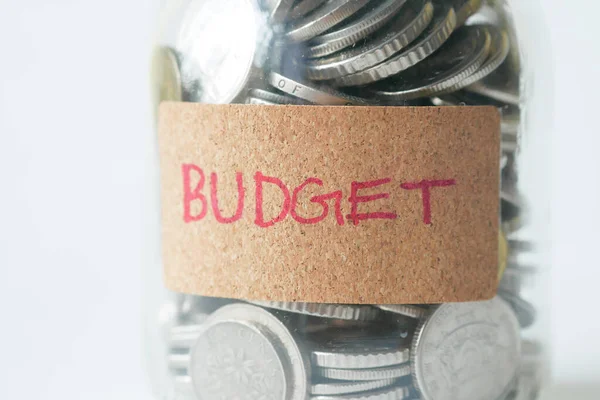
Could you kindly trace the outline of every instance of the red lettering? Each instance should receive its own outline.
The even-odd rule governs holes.
[[[238,197],[237,208],[235,214],[231,217],[223,217],[218,205],[217,187],[218,179],[217,174],[213,172],[210,177],[211,203],[213,212],[217,221],[217,222],[225,224],[233,223],[241,218],[243,213],[245,194],[245,189],[243,185],[243,177],[241,172],[236,173]]]
[[[315,224],[323,220],[327,217],[329,210],[328,200],[334,199],[336,200],[335,205],[336,218],[338,225],[343,225],[344,223],[343,217],[341,211],[341,207],[342,191],[337,191],[322,195],[315,196],[310,199],[311,202],[320,204],[323,209],[321,215],[311,218],[305,218],[298,215],[296,211],[297,203],[297,198],[300,192],[309,184],[315,184],[319,186],[323,185],[322,179],[314,178],[309,178],[294,190],[292,196],[290,214],[297,222],[304,224]]]
[[[291,202],[289,190],[280,179],[263,175],[261,172],[256,172],[254,177],[256,186],[255,192],[256,200],[256,213],[255,224],[264,228],[272,226],[276,223],[282,221],[287,215],[290,209]],[[280,188],[284,196],[284,200],[280,214],[270,221],[264,221],[263,206],[263,182],[274,184]]]
[[[428,225],[432,224],[431,217],[430,188],[435,187],[443,187],[455,185],[457,183],[453,178],[448,180],[423,180],[419,182],[405,183],[400,185],[402,189],[410,190],[421,189],[422,193],[423,213],[423,222]]]
[[[204,218],[207,213],[207,199],[201,192],[205,182],[205,176],[203,170],[199,167],[193,164],[183,164],[182,169],[184,189],[184,196],[183,200],[184,204],[184,222],[189,223],[189,222],[198,221]],[[192,215],[191,210],[191,205],[194,200],[200,201],[201,205],[201,209],[199,213],[195,215]],[[198,172],[200,179],[192,191],[191,187],[191,171]]]
[[[372,195],[362,196],[358,196],[358,191],[364,189],[372,188],[386,184],[391,182],[391,178],[385,178],[385,179],[363,182],[352,182],[351,187],[351,194],[348,200],[351,202],[351,213],[347,215],[347,219],[353,221],[354,225],[358,225],[361,220],[374,219],[394,219],[398,217],[395,213],[387,212],[362,213],[358,213],[358,204],[389,198],[389,193],[380,193]]]

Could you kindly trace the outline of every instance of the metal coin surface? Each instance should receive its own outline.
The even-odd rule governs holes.
[[[303,99],[312,103],[323,105],[366,105],[370,103],[366,100],[355,96],[351,96],[341,92],[333,90],[328,87],[301,81],[297,79],[291,79],[273,71],[268,74],[268,81],[274,88],[291,95]]]
[[[263,100],[267,102],[278,104],[286,104],[305,105],[310,103],[294,97],[265,90],[261,89],[251,89],[248,93],[250,97]]]
[[[486,29],[490,32],[491,40],[490,54],[484,64],[474,73],[446,90],[448,92],[454,92],[479,81],[486,77],[494,71],[505,61],[510,49],[509,41],[507,32],[491,25],[486,25]]]
[[[464,303],[449,303],[440,305],[418,328],[413,339],[411,354],[413,382],[422,400],[444,400],[450,398],[457,400],[488,399],[500,399],[505,395],[518,372],[520,355],[520,330],[518,322],[511,308],[498,296],[489,301]]]
[[[355,305],[337,304],[315,303],[291,302],[259,301],[252,301],[253,304],[259,305],[265,307],[291,312],[322,317],[349,320],[357,320],[370,321],[374,320],[378,317],[379,313],[376,308],[366,305]]]
[[[401,364],[409,361],[409,355],[410,347],[408,342],[399,338],[383,338],[374,338],[367,340],[340,340],[317,344],[311,352],[311,359],[314,365],[326,368],[359,369],[377,368],[387,366]]]
[[[434,9],[433,19],[424,31],[407,48],[387,59],[373,66],[343,77],[334,80],[333,83],[338,86],[350,86],[363,85],[382,80],[386,78],[397,74],[413,66],[417,65],[436,51],[449,39],[456,25],[456,19],[453,8],[446,6],[436,6]]]
[[[429,313],[428,309],[420,306],[399,304],[400,305],[389,304],[391,305],[377,305],[378,308],[385,311],[406,316],[413,318],[418,319],[425,317]]]
[[[310,392],[313,396],[317,395],[326,396],[347,394],[374,390],[387,387],[392,385],[398,380],[394,379],[387,379],[385,380],[351,382],[331,380],[322,380],[312,384]]]
[[[336,29],[314,38],[309,42],[305,52],[306,57],[312,58],[325,56],[334,53],[352,45],[372,33],[376,31],[389,21],[401,8],[405,4],[406,0],[385,0],[372,9],[368,6],[365,7],[355,15],[352,19],[338,29]]]
[[[288,15],[288,19],[296,19],[301,17],[305,15],[319,7],[328,0],[298,0],[293,6]]]
[[[152,62],[152,72],[155,110],[162,101],[182,101],[182,94],[181,79],[177,57],[173,49],[166,47],[157,47],[154,52]]]
[[[308,40],[330,29],[348,18],[358,11],[370,1],[368,0],[330,0],[323,5],[304,17],[291,23],[285,36],[291,41],[299,42]]]
[[[436,95],[472,74],[482,65],[488,54],[490,45],[490,36],[488,30],[481,26],[465,26],[458,29],[438,51],[415,66],[392,77],[377,83],[365,89],[376,98],[389,104],[407,99]]]
[[[349,381],[368,381],[398,378],[411,375],[410,365],[406,364],[397,365],[378,368],[366,369],[352,369],[330,368],[315,367],[315,371],[319,376],[330,379]]]
[[[269,12],[269,16],[272,23],[277,24],[283,22],[288,16],[290,10],[293,4],[294,0],[264,0],[263,5],[267,10]]]
[[[265,29],[268,25],[255,0],[199,0],[190,3],[176,41],[176,47],[181,55],[181,70],[183,86],[190,101],[220,104],[244,100],[238,98],[253,78],[261,73],[260,69],[264,64],[266,55],[258,45],[267,46],[270,41],[270,32]]]
[[[408,387],[398,386],[400,387],[388,388],[353,394],[337,396],[314,396],[309,399],[313,400],[402,400],[410,398],[410,390]]]
[[[400,51],[418,37],[428,25],[432,19],[434,10],[431,2],[423,0],[410,0],[403,8],[401,13],[385,28],[364,44],[327,57],[306,61],[305,66],[306,73],[308,78],[318,80],[332,79],[359,72],[384,61]],[[451,8],[447,8],[447,12],[453,12]],[[333,83],[338,84],[338,80]]]
[[[204,325],[204,329],[191,351],[190,374],[198,399],[235,398],[261,399],[266,398],[288,400],[305,400],[307,391],[307,381],[310,374],[310,366],[304,358],[301,349],[287,327],[273,315],[262,308],[246,304],[233,304],[224,307],[213,313]]]

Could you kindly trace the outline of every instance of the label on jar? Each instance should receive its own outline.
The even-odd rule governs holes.
[[[212,105],[168,102],[161,104],[159,130],[164,278],[168,289],[183,293],[254,300],[342,303],[435,303],[490,299],[496,292],[498,271],[500,115],[495,107],[375,107]]]

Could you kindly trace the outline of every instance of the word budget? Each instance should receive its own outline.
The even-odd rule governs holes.
[[[249,185],[254,189],[254,223],[259,227],[268,228],[290,217],[300,224],[316,224],[325,220],[331,213],[338,226],[343,226],[347,220],[350,224],[358,225],[363,221],[374,219],[395,219],[399,216],[391,210],[372,212],[360,212],[360,205],[389,198],[390,194],[389,190],[399,189],[408,191],[419,190],[421,195],[423,224],[432,224],[431,196],[434,188],[442,188],[456,185],[456,179],[426,179],[410,182],[395,182],[389,177],[365,181],[351,181],[348,190],[349,195],[346,199],[343,189],[332,191],[311,197],[308,201],[320,206],[320,213],[312,216],[301,216],[299,210],[301,205],[299,199],[302,192],[310,185],[321,187],[325,184],[319,177],[309,177],[296,187],[290,187],[279,178],[256,171],[250,179],[244,179],[243,172],[237,172],[235,178],[237,186],[237,203],[235,211],[228,216],[224,216],[219,206],[218,184],[220,175],[212,171],[208,177],[202,168],[194,164],[183,164],[181,169],[183,181],[183,218],[186,223],[201,221],[207,216],[210,210],[218,223],[230,224],[242,219],[247,201],[247,190]],[[268,184],[281,191],[281,203],[278,207],[279,214],[271,218],[266,218],[264,210],[265,200],[263,195]],[[343,215],[343,202],[347,202],[350,210],[349,214]],[[378,188],[378,194],[364,194],[364,190]]]

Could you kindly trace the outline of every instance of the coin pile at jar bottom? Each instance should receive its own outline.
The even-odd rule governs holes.
[[[190,399],[237,398],[260,399],[445,399],[444,393],[453,393],[456,399],[525,399],[525,393],[534,392],[539,384],[536,373],[541,350],[536,343],[521,340],[518,311],[499,296],[489,301],[426,306],[414,305],[359,305],[271,302],[266,301],[244,302],[233,300],[179,295],[178,310],[175,320],[166,331],[169,350],[167,359],[174,383],[181,398]]]
[[[176,315],[167,333],[169,367],[179,399],[355,399],[372,400],[409,399],[438,400],[453,399],[534,400],[539,386],[540,345],[521,339],[521,331],[529,328],[536,320],[535,308],[523,299],[522,292],[537,270],[521,261],[532,250],[528,242],[516,239],[526,223],[526,208],[517,186],[516,156],[521,135],[518,50],[500,1],[462,0],[264,0],[193,0],[174,48],[162,47],[156,54],[157,103],[163,100],[271,105],[353,105],[430,106],[489,105],[501,111],[501,181],[500,284],[497,298],[486,302],[433,305],[347,305],[271,302],[249,302],[180,295]],[[209,29],[234,29],[227,21],[236,20],[245,34],[220,36]]]

